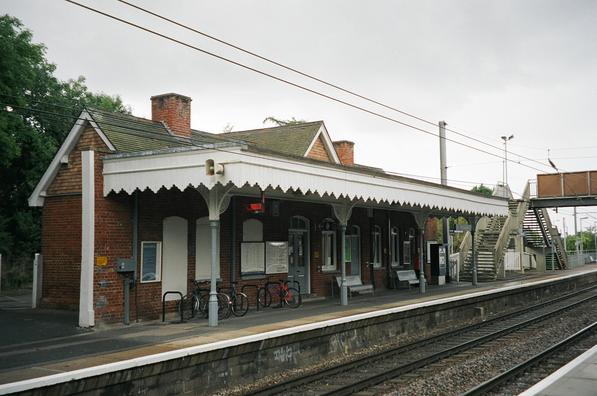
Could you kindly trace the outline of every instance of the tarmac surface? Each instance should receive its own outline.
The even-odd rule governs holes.
[[[597,269],[594,264],[573,270],[548,272],[543,274],[528,272],[524,275],[517,274],[504,281],[481,284],[474,288],[470,283],[448,284],[441,286],[429,286],[426,294],[420,294],[417,288],[379,291],[374,295],[351,297],[348,306],[340,306],[337,299],[318,299],[305,302],[299,309],[281,308],[268,308],[257,311],[251,309],[245,317],[222,320],[217,328],[208,328],[206,319],[197,319],[183,323],[154,321],[92,329],[77,329],[77,312],[37,309],[30,309],[31,294],[11,295],[0,295],[0,384],[4,384],[133,358],[255,334],[367,312],[482,291],[523,284],[527,282]],[[175,315],[170,315],[170,320],[176,320]]]

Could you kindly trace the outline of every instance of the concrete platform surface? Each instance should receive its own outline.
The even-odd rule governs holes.
[[[245,317],[223,320],[217,328],[209,328],[205,319],[181,323],[144,322],[128,326],[120,325],[100,329],[84,330],[76,328],[76,313],[41,310],[19,309],[4,309],[0,302],[0,395],[5,384],[110,364],[112,369],[126,361],[138,366],[144,357],[148,361],[171,355],[177,351],[183,354],[189,354],[216,348],[224,342],[228,344],[254,341],[260,337],[273,337],[282,332],[299,331],[354,320],[365,315],[387,314],[391,310],[405,310],[474,295],[486,294],[501,290],[597,271],[597,265],[588,265],[574,270],[557,271],[540,274],[530,272],[504,281],[482,284],[475,288],[470,283],[450,284],[439,286],[429,286],[427,294],[419,294],[418,289],[389,290],[377,293],[373,296],[362,296],[351,298],[348,307],[340,306],[337,299],[306,303],[298,309],[279,309],[269,308],[258,311],[251,310]]]
[[[596,345],[538,383],[521,394],[520,396],[530,396],[534,395],[549,396],[593,396],[597,395],[597,345]]]

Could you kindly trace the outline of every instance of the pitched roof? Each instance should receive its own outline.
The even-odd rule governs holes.
[[[129,152],[157,150],[185,146],[192,144],[209,144],[225,142],[242,142],[266,150],[294,156],[303,156],[323,124],[321,121],[258,129],[215,134],[197,130],[192,130],[190,139],[173,135],[163,123],[135,116],[90,108],[89,113],[95,122],[113,145],[117,152]]]
[[[289,155],[302,157],[307,150],[323,124],[323,121],[311,122],[251,130],[224,133],[217,135],[225,138],[239,140],[252,144],[260,148]]]
[[[111,112],[89,108],[89,113],[98,126],[110,141],[118,152],[125,152],[146,151],[185,146],[192,144],[208,144],[220,142],[223,140],[210,133],[194,130],[192,130],[191,140],[173,135],[166,127],[163,123],[125,114]]]

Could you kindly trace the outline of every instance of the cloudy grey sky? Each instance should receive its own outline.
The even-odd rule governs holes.
[[[501,147],[500,135],[516,135],[509,145],[514,160],[518,154],[545,162],[549,148],[554,162],[566,171],[597,169],[597,143],[594,118],[597,99],[597,1],[558,1],[343,1],[149,1],[129,0],[154,11],[281,62],[434,122],[446,120],[448,127]],[[333,139],[354,140],[356,162],[406,174],[439,177],[438,139],[326,100],[94,14],[60,0],[0,0],[0,12],[19,17],[34,34],[34,40],[47,44],[48,58],[58,66],[57,74],[63,79],[84,75],[91,90],[121,95],[136,115],[150,117],[149,96],[172,91],[192,97],[192,127],[217,133],[230,123],[236,130],[259,128],[266,116],[324,121]],[[217,53],[434,132],[438,129],[342,94],[135,11],[113,0],[80,1]],[[493,185],[502,179],[501,159],[448,143],[448,176],[453,186],[472,188],[459,180]],[[510,163],[509,181],[513,191],[521,193],[527,180],[535,178],[536,170]],[[450,133],[448,137],[482,148],[480,144]],[[597,213],[591,213],[584,225],[597,223]],[[502,155],[502,151],[485,146],[486,150]],[[547,172],[549,168],[525,161]]]

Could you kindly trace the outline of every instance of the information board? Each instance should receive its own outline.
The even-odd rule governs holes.
[[[264,270],[265,258],[265,250],[263,242],[242,242],[241,245],[241,274],[256,274],[258,273],[263,274]]]
[[[265,254],[266,258],[266,274],[284,273],[288,273],[288,242],[284,241],[281,242],[269,241],[266,244],[266,250]]]

